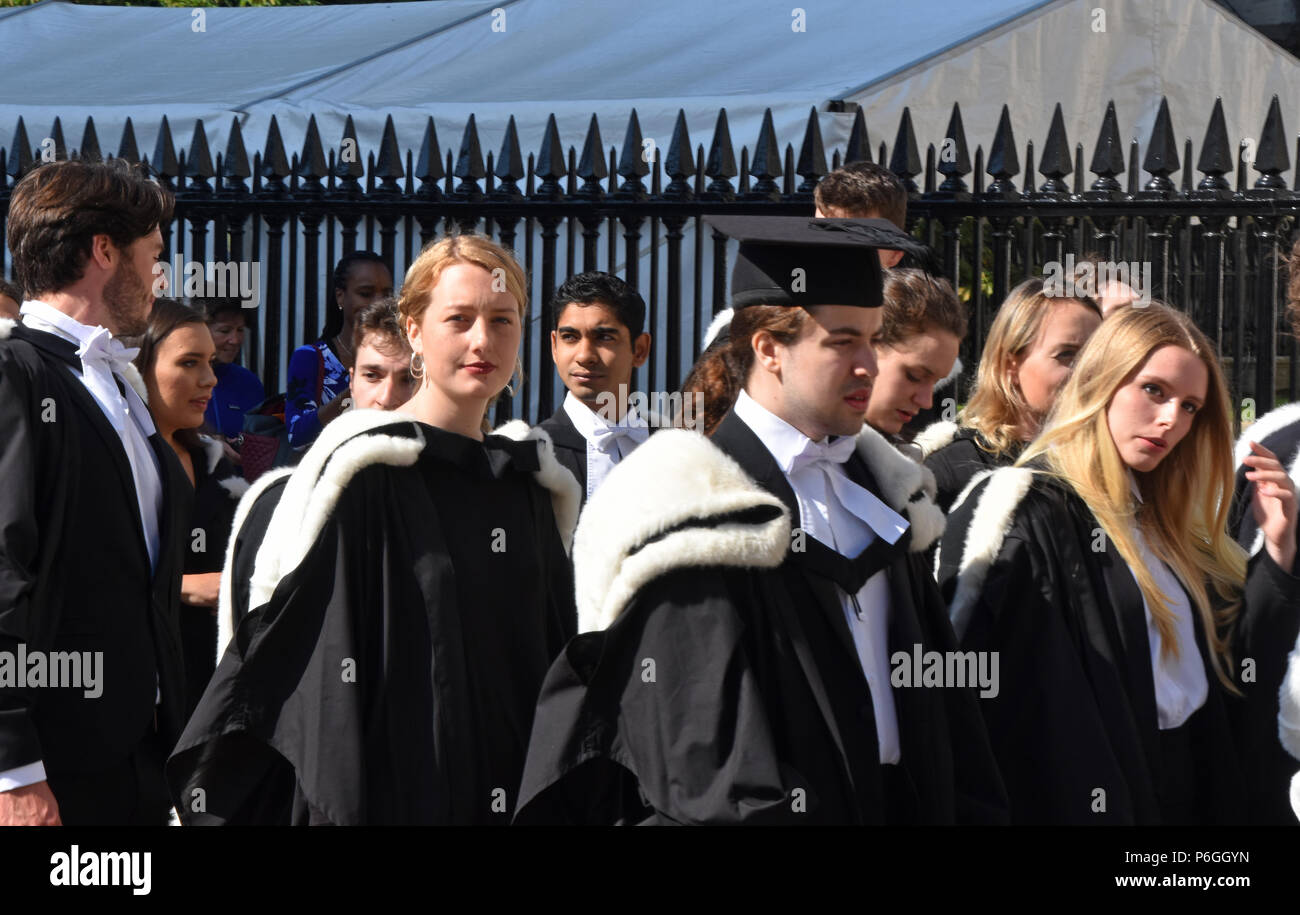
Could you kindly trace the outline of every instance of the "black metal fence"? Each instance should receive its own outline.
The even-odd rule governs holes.
[[[684,113],[679,114],[670,144],[649,154],[633,109],[620,148],[606,147],[594,114],[580,151],[563,145],[552,116],[537,153],[524,158],[512,118],[499,153],[482,153],[474,117],[468,120],[456,152],[442,150],[431,116],[418,149],[402,148],[389,117],[378,149],[361,156],[351,118],[337,147],[326,151],[312,117],[301,152],[287,153],[274,117],[262,149],[249,156],[236,117],[224,153],[212,156],[202,120],[194,125],[189,147],[179,152],[165,117],[152,156],[141,156],[129,118],[115,155],[147,163],[177,197],[175,222],[163,229],[170,260],[259,262],[262,304],[250,326],[248,361],[272,391],[281,388],[289,351],[320,333],[333,262],[356,247],[378,250],[399,279],[423,245],[449,230],[485,232],[516,251],[529,274],[533,303],[544,303],[565,276],[598,268],[621,274],[646,296],[655,355],[635,379],[641,390],[671,392],[689,368],[711,315],[726,305],[727,239],[702,227],[705,213],[811,214],[813,190],[831,167],[873,157],[863,112],[858,109],[847,144],[827,159],[815,107],[798,146],[777,140],[769,111],[752,148],[733,146],[725,109],[716,117],[708,150],[692,142]],[[891,148],[881,141],[875,156],[910,187],[909,227],[934,247],[946,272],[970,302],[973,328],[962,348],[969,381],[995,308],[1014,284],[1073,254],[1150,265],[1154,295],[1188,311],[1219,345],[1235,397],[1255,397],[1262,413],[1276,396],[1300,397],[1295,341],[1282,323],[1283,251],[1300,203],[1300,139],[1291,184],[1283,176],[1292,166],[1279,101],[1275,96],[1257,143],[1229,141],[1220,100],[1214,103],[1195,164],[1190,138],[1180,147],[1163,102],[1144,155],[1136,141],[1124,148],[1113,103],[1108,105],[1085,177],[1083,144],[1070,145],[1058,104],[1039,157],[1031,141],[1020,152],[1006,107],[986,153],[980,145],[971,156],[957,104],[944,137],[928,144],[924,164],[909,112],[904,111]],[[548,316],[533,304],[523,346],[525,382],[497,412],[535,420],[550,414],[562,392],[550,359]],[[7,203],[11,185],[44,157],[102,155],[93,120],[87,120],[79,147],[68,150],[59,118],[36,149],[20,119],[8,150],[1,148],[0,200]]]

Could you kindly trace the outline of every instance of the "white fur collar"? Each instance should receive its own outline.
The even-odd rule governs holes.
[[[1244,429],[1237,442],[1234,451],[1235,462],[1238,468],[1242,465],[1243,459],[1251,453],[1249,447],[1249,441],[1261,442],[1266,438],[1284,428],[1300,421],[1300,402],[1285,405],[1269,412]]]
[[[214,472],[217,466],[224,454],[224,450],[220,442],[206,435],[199,435],[198,437],[204,452],[206,467],[206,472],[210,475]]]
[[[791,540],[791,518],[783,502],[753,482],[735,461],[698,433],[669,429],[654,435],[617,465],[585,505],[574,539],[574,574],[580,633],[609,627],[641,587],[669,570],[690,566],[727,566],[749,568],[775,568],[781,564]],[[765,506],[774,511],[766,522],[716,522],[722,516]]]
[[[939,421],[929,425],[914,438],[912,443],[921,449],[923,459],[935,453],[953,442],[960,427],[955,422],[947,421]]]
[[[701,350],[707,349],[724,329],[728,328],[734,315],[733,309],[726,308],[715,315],[708,327],[702,342]]]
[[[236,539],[253,505],[272,484],[289,476],[293,471],[293,467],[281,467],[264,472],[251,486],[245,482],[246,489],[239,501],[232,521],[231,532],[227,543],[222,575],[219,588],[217,654],[218,664],[232,636],[235,624],[232,591],[232,570]]]
[[[530,426],[522,420],[511,420],[492,432],[517,441],[533,440],[539,442],[539,469],[534,474],[535,480],[550,492],[555,520],[566,552],[571,552],[574,533],[582,500],[581,486],[571,472],[554,457],[554,447],[548,433],[539,426]]]
[[[933,473],[927,468],[903,454],[888,440],[868,424],[864,423],[856,441],[856,451],[869,468],[881,491],[880,495],[888,506],[908,519],[911,533],[910,551],[923,552],[943,535],[946,517],[934,502],[937,490]]]
[[[412,466],[427,444],[416,419],[406,413],[358,410],[345,413],[326,426],[289,478],[255,558],[250,585],[249,608],[256,607],[268,601],[277,585],[300,563],[324,527],[346,485],[360,470],[372,465]],[[533,477],[550,491],[558,529],[567,551],[570,546],[580,500],[577,481],[555,458],[546,432],[515,420],[495,432],[516,440],[539,440],[539,469]],[[369,432],[382,426],[406,422],[414,424],[415,438]],[[255,491],[251,489],[239,505],[245,517]],[[231,535],[232,544],[243,518],[238,516]]]
[[[0,339],[8,339],[17,323],[14,319],[6,318],[0,318]]]
[[[953,509],[962,504],[978,485],[988,478],[988,485],[982,493],[966,530],[966,537],[958,569],[956,590],[949,608],[949,615],[958,641],[963,637],[989,570],[999,554],[1018,507],[1033,482],[1034,471],[1019,467],[1003,467],[978,473],[968,484],[954,504]],[[941,560],[941,551],[936,551],[936,571]]]

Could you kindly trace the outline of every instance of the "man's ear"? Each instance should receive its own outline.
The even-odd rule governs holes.
[[[751,344],[754,354],[755,365],[775,375],[780,375],[781,365],[782,348],[770,331],[763,329],[755,332],[751,338]]]
[[[904,255],[902,251],[890,249],[879,249],[878,253],[882,268],[891,269],[901,261]]]
[[[553,330],[550,333],[550,340],[552,359],[552,364],[558,364],[558,353],[557,349],[558,337],[557,331]]]
[[[125,257],[124,252],[119,249],[108,234],[97,234],[92,236],[90,258],[98,267],[104,270],[112,270],[117,260]]]
[[[647,332],[643,332],[633,340],[633,367],[641,367],[646,361],[650,352],[651,342],[651,335]]]

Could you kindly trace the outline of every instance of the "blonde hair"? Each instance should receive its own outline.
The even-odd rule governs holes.
[[[1040,337],[1045,319],[1052,307],[1067,302],[1084,305],[1101,316],[1100,309],[1089,299],[1055,297],[1045,294],[1043,278],[1031,278],[1014,287],[1000,306],[987,336],[977,372],[976,388],[961,414],[960,423],[975,430],[997,453],[1006,452],[1019,443],[1019,433],[1031,411],[1021,392],[1007,380],[1014,362],[1023,358]]]
[[[1016,466],[1043,457],[1050,474],[1064,482],[1085,502],[1134,575],[1162,640],[1162,651],[1178,657],[1179,649],[1171,605],[1142,561],[1132,527],[1136,522],[1152,551],[1175,572],[1200,617],[1210,645],[1212,667],[1229,689],[1235,689],[1223,663],[1231,663],[1226,633],[1235,619],[1246,573],[1245,552],[1226,532],[1233,487],[1233,430],[1228,391],[1212,344],[1188,317],[1160,303],[1153,305],[1121,309],[1106,319],[1086,344],[1040,435],[1025,449]],[[1207,400],[1196,413],[1188,433],[1153,470],[1136,475],[1143,503],[1133,503],[1129,472],[1109,432],[1108,408],[1117,390],[1132,379],[1155,350],[1166,345],[1178,346],[1198,357],[1208,370]],[[1227,605],[1216,614],[1207,589],[1207,579]]]
[[[481,234],[463,234],[449,236],[427,245],[407,270],[398,299],[398,306],[404,335],[407,319],[419,323],[431,300],[432,292],[444,271],[455,264],[473,264],[502,279],[507,292],[517,300],[521,326],[527,312],[528,290],[527,275],[509,251]],[[491,408],[490,400],[481,423],[484,433],[491,431],[487,413]],[[517,352],[515,370],[523,380],[522,364]]]

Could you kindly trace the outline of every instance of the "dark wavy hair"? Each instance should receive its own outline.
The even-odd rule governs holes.
[[[133,362],[143,378],[147,378],[155,369],[159,349],[167,337],[180,327],[191,324],[206,326],[206,315],[171,298],[161,297],[155,299],[144,334],[136,342],[140,349]],[[202,449],[199,429],[181,429],[176,432],[176,440],[189,450]]]
[[[105,162],[74,159],[43,164],[30,171],[15,187],[10,198],[7,220],[8,247],[13,256],[13,275],[17,284],[32,298],[68,287],[82,278],[95,235],[107,235],[120,250],[172,219],[174,202],[172,193],[149,178],[143,167],[118,158]]]
[[[346,288],[350,274],[354,266],[360,263],[373,263],[391,271],[386,260],[375,252],[362,250],[350,252],[339,259],[333,271],[331,293],[327,298],[326,307],[326,322],[321,334],[321,340],[330,340],[341,331],[344,321],[344,313],[333,292]]]

